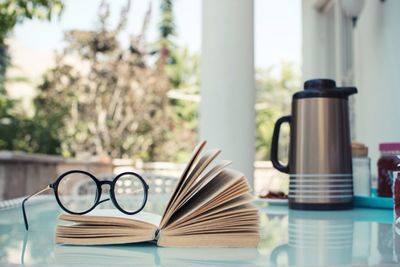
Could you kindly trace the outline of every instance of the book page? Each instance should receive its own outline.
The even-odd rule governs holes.
[[[163,227],[168,219],[166,214],[170,211],[170,207],[175,200],[176,200],[178,192],[180,191],[185,179],[186,179],[195,162],[198,158],[200,154],[206,143],[206,141],[202,140],[196,147],[186,167],[177,183],[173,192],[167,204],[165,209],[160,223],[160,227]]]
[[[210,201],[221,193],[227,189],[242,177],[243,177],[243,174],[229,169],[225,169],[209,182],[190,199],[189,199],[187,203],[174,213],[174,214],[171,218],[171,224],[178,220],[188,216]]]
[[[91,212],[85,215],[73,215],[64,213],[59,215],[59,219],[65,221],[74,223],[73,224],[59,225],[56,228],[56,236],[55,241],[60,244],[89,245],[95,245],[118,244],[139,242],[150,241],[154,240],[157,229],[161,219],[161,216],[151,213],[143,212],[133,215],[124,214],[114,209],[99,209]]]
[[[78,237],[77,238],[60,236],[56,235],[55,241],[57,244],[72,245],[106,245],[125,244],[130,243],[149,242],[154,239],[154,235],[132,236],[102,236],[86,238]]]
[[[251,202],[253,198],[253,196],[248,193],[247,194],[240,196],[229,201],[223,204],[213,208],[212,208],[206,211],[208,212],[198,214],[196,217],[196,222],[206,221],[215,217],[220,217],[221,215],[224,216],[226,212],[230,212],[235,210],[236,208],[240,208],[242,211],[242,209],[247,208],[246,204]],[[178,227],[182,227],[187,225],[191,225],[193,223],[190,219],[186,219],[179,222]]]
[[[157,227],[159,226],[161,220],[161,216],[157,214],[142,211],[136,214],[132,215],[125,214],[115,209],[97,209],[99,210],[94,210],[84,215],[76,215],[64,213],[60,214],[59,217],[60,220],[76,222],[85,223],[108,224],[114,223],[119,224],[135,224],[135,221],[153,225]]]
[[[198,178],[201,174],[210,164],[217,156],[220,152],[220,150],[214,150],[209,152],[201,157],[199,161],[194,165],[191,171],[183,182],[181,187],[178,191],[176,195],[175,200],[172,202],[168,211],[164,216],[163,219],[165,221],[165,225],[161,225],[161,228],[168,223],[169,220],[174,213],[181,204],[182,200],[185,196],[193,184]]]
[[[213,179],[229,165],[231,164],[231,161],[223,161],[215,166],[208,172],[197,179],[195,181],[191,186],[186,192],[184,196],[180,202],[176,210],[182,206],[192,197],[203,187],[209,182]]]
[[[199,226],[203,227],[205,231],[208,229],[216,227],[215,223],[219,222],[223,222],[223,226],[226,227],[230,224],[241,220],[242,219],[246,220],[251,217],[255,220],[250,220],[252,224],[258,221],[258,210],[249,203],[242,205],[223,211],[219,213],[210,215],[206,212],[203,216],[199,217],[197,216],[191,217],[185,222],[176,224],[163,230],[163,232],[168,234],[178,232],[186,229],[189,230]]]
[[[179,236],[161,236],[158,242],[158,246],[183,247],[256,247],[259,241],[259,234],[256,230],[255,232],[245,233],[236,233],[238,234],[230,233],[226,234],[222,233],[214,234],[202,234]]]

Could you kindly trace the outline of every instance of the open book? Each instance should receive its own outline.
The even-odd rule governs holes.
[[[126,215],[110,216],[106,210],[93,211],[87,215],[80,215],[60,214],[59,219],[73,223],[68,225],[58,225],[56,231],[56,243],[64,244],[87,245],[116,244],[156,241],[159,246],[182,247],[256,247],[259,240],[259,218],[257,208],[253,206],[251,202],[253,198],[250,192],[250,187],[244,175],[227,167],[231,162],[224,161],[214,166],[209,166],[221,151],[215,150],[200,156],[206,142],[202,141],[196,148],[189,162],[177,183],[175,188],[162,216],[155,214],[143,212],[132,216]]]

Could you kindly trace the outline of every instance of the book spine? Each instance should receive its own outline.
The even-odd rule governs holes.
[[[157,241],[157,243],[160,237],[160,230],[158,227],[157,230],[155,232],[155,241]]]

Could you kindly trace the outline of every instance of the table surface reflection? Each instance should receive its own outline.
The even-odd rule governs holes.
[[[267,206],[259,203],[260,217],[261,240],[257,248],[160,248],[150,243],[104,246],[64,246],[54,244],[54,230],[57,223],[57,215],[61,212],[54,200],[31,202],[28,208],[30,227],[29,234],[25,231],[19,207],[12,208],[0,211],[0,266],[22,265],[29,266],[138,266],[175,266],[179,265],[196,266],[286,266],[290,265],[303,266],[361,266],[370,265],[399,266],[400,258],[400,237],[393,227],[393,213],[389,210],[365,209],[355,209],[350,211],[318,212],[288,210],[286,206]],[[145,210],[161,213],[166,200],[164,196],[151,196]]]

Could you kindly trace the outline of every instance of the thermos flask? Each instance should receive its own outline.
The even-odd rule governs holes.
[[[306,81],[304,85],[304,90],[297,92],[293,95],[291,115],[279,118],[275,124],[271,147],[271,160],[274,167],[280,171],[289,174],[289,207],[293,209],[318,210],[336,210],[352,208],[353,190],[351,145],[349,115],[348,96],[357,93],[356,87],[336,87],[335,81],[327,79],[315,79]],[[288,123],[290,127],[289,157],[287,166],[278,161],[278,147],[280,127],[284,123]]]

